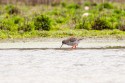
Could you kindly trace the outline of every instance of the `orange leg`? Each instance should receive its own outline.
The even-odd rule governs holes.
[[[75,48],[76,50],[76,46],[79,46],[77,44],[73,46],[72,49]]]
[[[75,46],[72,46],[72,50],[74,47]]]
[[[75,44],[75,48],[76,50],[76,46]]]
[[[78,45],[77,43],[75,46],[75,49]]]

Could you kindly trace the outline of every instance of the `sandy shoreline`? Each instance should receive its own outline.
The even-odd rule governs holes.
[[[60,47],[61,43],[62,40],[67,38],[26,38],[28,39],[24,38],[26,39],[12,39],[0,40],[0,49],[5,49],[9,48],[9,49],[28,48],[26,49],[32,48],[41,49],[39,48],[44,49],[48,49],[50,48],[55,49],[53,48],[58,49]],[[112,47],[117,48],[125,48],[125,39],[109,38],[84,38],[80,43],[78,47],[80,49],[85,48],[83,49],[87,48],[85,49],[90,48],[111,48],[109,47],[114,48]],[[64,45],[63,48],[71,48],[68,46]]]
[[[70,37],[58,38],[47,38],[43,37],[39,37],[37,38],[16,38],[18,39],[14,38],[16,39],[11,38],[7,39],[0,39],[0,43],[1,43],[10,42],[8,43],[13,42],[49,42],[54,41],[52,42],[62,41],[62,40]],[[117,37],[119,38],[113,37],[85,37],[85,39],[84,37],[82,41],[87,42],[113,42],[111,41],[116,42],[120,42],[118,41],[123,42],[125,41],[125,38],[123,38]],[[82,37],[77,37],[80,38]]]

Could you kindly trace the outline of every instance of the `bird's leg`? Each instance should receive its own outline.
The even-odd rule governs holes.
[[[72,46],[72,50],[74,47],[75,46]]]
[[[78,47],[78,44],[74,44],[76,45],[73,45],[72,49],[75,48],[75,50],[77,45]]]
[[[76,50],[76,45],[74,47]]]
[[[74,46],[73,44],[72,49],[75,48],[75,44]]]
[[[75,48],[76,50],[76,46],[75,44]]]
[[[75,46],[75,50],[78,45],[77,43]]]

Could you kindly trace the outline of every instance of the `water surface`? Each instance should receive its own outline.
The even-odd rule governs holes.
[[[34,50],[0,50],[0,83],[125,83],[125,49],[89,49],[69,50],[59,50],[49,49],[43,50],[38,49]]]

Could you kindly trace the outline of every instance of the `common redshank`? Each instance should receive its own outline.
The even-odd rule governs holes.
[[[62,44],[60,48],[65,44],[65,45],[72,46],[72,48],[76,48],[76,45],[77,47],[81,39],[82,41],[82,38],[69,37],[71,38],[66,39],[62,41]]]

